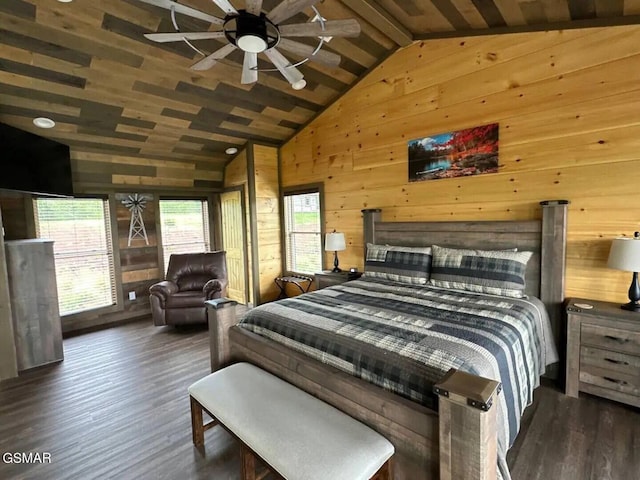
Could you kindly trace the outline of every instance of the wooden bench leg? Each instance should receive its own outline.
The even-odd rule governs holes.
[[[190,396],[191,413],[192,435],[192,440],[194,445],[201,448],[204,444],[204,432],[203,411],[202,407],[194,398]]]
[[[255,457],[252,451],[241,442],[241,456],[242,480],[256,480],[255,467]]]
[[[374,475],[370,480],[393,480],[392,462],[391,458],[386,461]]]

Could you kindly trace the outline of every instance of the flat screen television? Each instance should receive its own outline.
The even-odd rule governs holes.
[[[70,153],[68,146],[52,140],[0,123],[0,189],[14,190],[45,195],[64,196],[72,196],[73,192]]]

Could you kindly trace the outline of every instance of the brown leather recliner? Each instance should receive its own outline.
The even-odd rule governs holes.
[[[151,286],[149,290],[152,316],[155,325],[176,325],[198,323],[207,323],[207,315],[204,301],[226,296],[228,282],[227,278],[226,257],[224,250],[214,252],[190,254],[174,254],[170,256],[166,279]]]

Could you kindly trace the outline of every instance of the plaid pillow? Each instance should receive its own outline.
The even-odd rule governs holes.
[[[430,284],[434,286],[518,298],[527,297],[524,293],[525,287],[525,274],[527,263],[532,256],[532,252],[474,250],[446,248],[433,245],[433,259]]]
[[[365,277],[387,280],[416,285],[425,285],[429,278],[429,274],[431,263],[431,247],[411,247],[380,245],[376,245],[368,243],[365,264]]]

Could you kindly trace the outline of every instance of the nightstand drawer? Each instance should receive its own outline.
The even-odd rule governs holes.
[[[572,397],[578,397],[579,392],[584,392],[613,400],[640,407],[640,313],[623,310],[615,303],[581,299],[570,299],[567,304],[567,355],[565,393]],[[588,303],[593,308],[584,308],[580,305]]]
[[[588,365],[629,375],[638,375],[640,372],[640,357],[623,353],[615,352],[592,347],[582,346],[580,352],[580,366],[581,370]]]
[[[640,332],[611,328],[587,323],[583,323],[581,327],[581,338],[580,343],[583,345],[588,345],[621,352],[636,353],[640,352]]]
[[[359,279],[363,273],[357,272],[353,272],[343,271],[339,272],[325,271],[322,272],[318,272],[315,274],[316,282],[317,289],[322,289],[324,288],[342,284],[349,281]]]
[[[580,382],[586,383],[640,398],[640,376],[636,375],[631,375],[590,365],[581,365],[580,370]]]

